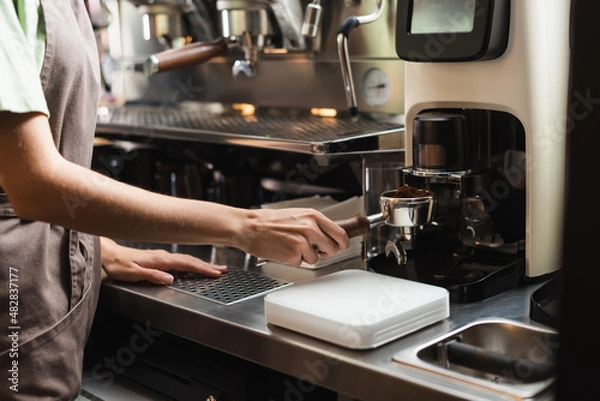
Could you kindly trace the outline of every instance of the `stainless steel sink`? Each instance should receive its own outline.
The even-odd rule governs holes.
[[[477,320],[458,329],[413,348],[397,353],[393,358],[396,362],[416,367],[450,379],[456,379],[470,386],[484,387],[498,394],[501,398],[524,399],[531,398],[549,388],[555,380],[555,369],[559,343],[558,333],[554,329],[498,318]]]

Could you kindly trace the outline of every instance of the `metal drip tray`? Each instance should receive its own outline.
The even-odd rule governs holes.
[[[403,149],[403,125],[397,122],[356,119],[349,117],[325,118],[315,116],[304,110],[285,110],[273,109],[257,110],[255,114],[245,115],[224,105],[214,104],[191,103],[178,106],[169,107],[135,104],[129,104],[114,108],[102,107],[98,110],[96,132],[102,134],[146,135],[175,139],[190,140],[221,144],[231,144],[276,149],[314,154],[349,153],[362,153],[370,151],[398,151]]]
[[[248,299],[262,295],[274,290],[280,288],[293,284],[293,282],[283,280],[269,277],[252,271],[237,269],[231,269],[217,278],[212,278],[201,275],[187,275],[175,276],[174,280],[169,286],[175,290],[183,292],[209,300],[220,304],[229,305]]]

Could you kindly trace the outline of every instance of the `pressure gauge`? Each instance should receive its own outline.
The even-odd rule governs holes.
[[[363,97],[368,105],[374,107],[383,105],[389,100],[391,93],[391,87],[389,79],[385,72],[378,68],[370,68],[365,74],[363,78]]]

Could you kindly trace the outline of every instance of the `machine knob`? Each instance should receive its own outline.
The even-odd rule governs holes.
[[[313,38],[317,37],[319,28],[321,23],[323,10],[320,4],[320,0],[314,0],[313,2],[308,4],[306,10],[305,17],[301,28],[301,32],[304,36]]]

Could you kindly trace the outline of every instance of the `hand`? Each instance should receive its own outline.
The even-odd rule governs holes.
[[[123,246],[105,237],[101,237],[102,265],[108,276],[114,279],[131,282],[136,282],[146,280],[154,284],[167,285],[171,283],[174,277],[166,271],[185,271],[202,274],[209,277],[217,277],[226,270],[226,266],[215,265],[201,260],[190,255],[178,253],[171,253],[165,250],[155,250],[139,249]]]
[[[320,257],[330,257],[340,251],[348,249],[349,239],[346,231],[319,211],[309,208],[288,208],[286,209],[254,209],[243,219],[232,243],[239,248],[255,256],[279,262],[298,266],[303,262],[314,265]]]

